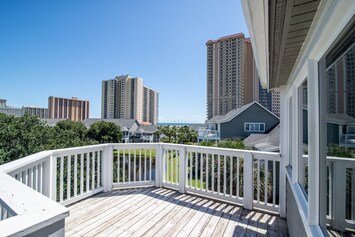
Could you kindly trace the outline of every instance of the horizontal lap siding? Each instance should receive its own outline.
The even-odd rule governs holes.
[[[270,130],[276,126],[280,122],[277,118],[261,107],[257,104],[254,104],[247,109],[236,117],[230,121],[225,123],[222,123],[220,127],[221,127],[221,139],[230,138],[240,137],[244,138],[250,135],[250,132],[244,132],[244,123],[247,122],[265,123],[265,130],[266,132]]]

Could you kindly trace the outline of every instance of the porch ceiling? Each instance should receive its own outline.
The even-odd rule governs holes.
[[[320,2],[320,0],[269,0],[269,50],[270,53],[269,58],[270,65],[269,84],[269,88],[275,88],[286,84],[292,70],[303,45],[316,13]]]

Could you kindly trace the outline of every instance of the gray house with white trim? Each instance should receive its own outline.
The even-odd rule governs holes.
[[[225,115],[219,115],[212,118],[206,122],[207,126],[207,129],[199,129],[199,141],[206,140],[220,140],[230,138],[245,138],[254,133],[267,133],[279,124],[279,118],[259,103],[255,101],[233,110],[229,112]]]

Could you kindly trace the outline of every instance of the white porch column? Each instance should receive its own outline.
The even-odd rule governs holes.
[[[49,192],[49,198],[53,200],[54,201],[56,201],[56,192],[57,186],[56,188],[57,180],[57,157],[53,155],[51,155],[50,158],[49,163],[50,161],[50,180],[49,187],[50,185]]]
[[[307,65],[308,77],[308,106],[309,110],[308,117],[308,137],[309,135],[308,144],[309,163],[308,170],[308,203],[309,207],[308,216],[308,221],[309,225],[320,225],[325,222],[325,214],[324,205],[326,201],[326,191],[325,187],[326,177],[326,161],[323,153],[321,149],[325,149],[326,143],[326,126],[325,117],[326,115],[325,110],[324,99],[321,98],[322,83],[320,81],[318,74],[318,60],[308,59]]]
[[[157,146],[156,150],[155,167],[155,186],[158,187],[162,187],[163,179],[163,162],[164,156],[163,151],[163,147],[162,143],[159,143]]]
[[[298,183],[299,171],[298,173],[299,167],[298,163],[299,157],[299,143],[298,145],[299,138],[298,140],[300,130],[299,125],[299,119],[298,112],[299,114],[298,108],[299,94],[296,87],[295,86],[292,90],[292,105],[291,112],[292,120],[292,124],[290,124],[291,128],[292,138],[291,136],[290,143],[293,145],[289,146],[292,150],[291,154],[292,156],[292,182],[293,184]]]
[[[253,208],[253,161],[253,154],[251,153],[245,153],[244,156],[244,181],[243,179],[244,184],[243,188],[244,194],[243,207],[246,209],[252,210]]]
[[[289,160],[289,153],[287,150],[287,140],[288,142],[287,126],[291,126],[288,124],[287,113],[287,105],[286,90],[285,86],[281,86],[283,87],[280,87],[280,151],[281,155],[280,164],[280,205],[279,203],[280,208],[279,212],[281,217],[286,217],[286,166],[288,166]]]
[[[186,191],[187,175],[186,164],[187,160],[186,162],[187,155],[186,154],[186,149],[187,148],[183,147],[179,149],[179,156],[180,160],[179,167],[179,192],[181,193],[185,193]]]
[[[108,145],[104,150],[103,165],[103,182],[104,192],[108,192],[112,190],[113,182],[113,149],[112,145]]]

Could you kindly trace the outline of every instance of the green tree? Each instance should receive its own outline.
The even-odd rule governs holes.
[[[66,148],[71,147],[82,146],[86,145],[95,144],[95,141],[90,141],[87,137],[87,129],[83,123],[82,122],[78,122],[67,120],[62,120],[64,121],[59,121],[52,129],[51,135],[51,139],[48,141],[50,149]]]
[[[119,126],[118,127],[115,123],[103,121],[100,121],[93,124],[88,131],[87,135],[89,139],[95,140],[100,143],[117,143],[121,141],[122,136],[122,132]]]
[[[0,114],[0,164],[1,164],[41,151],[48,149],[48,141],[50,138],[51,131],[50,133],[51,128],[39,119],[36,117],[28,115],[27,114],[21,117],[8,116],[4,114]]]

